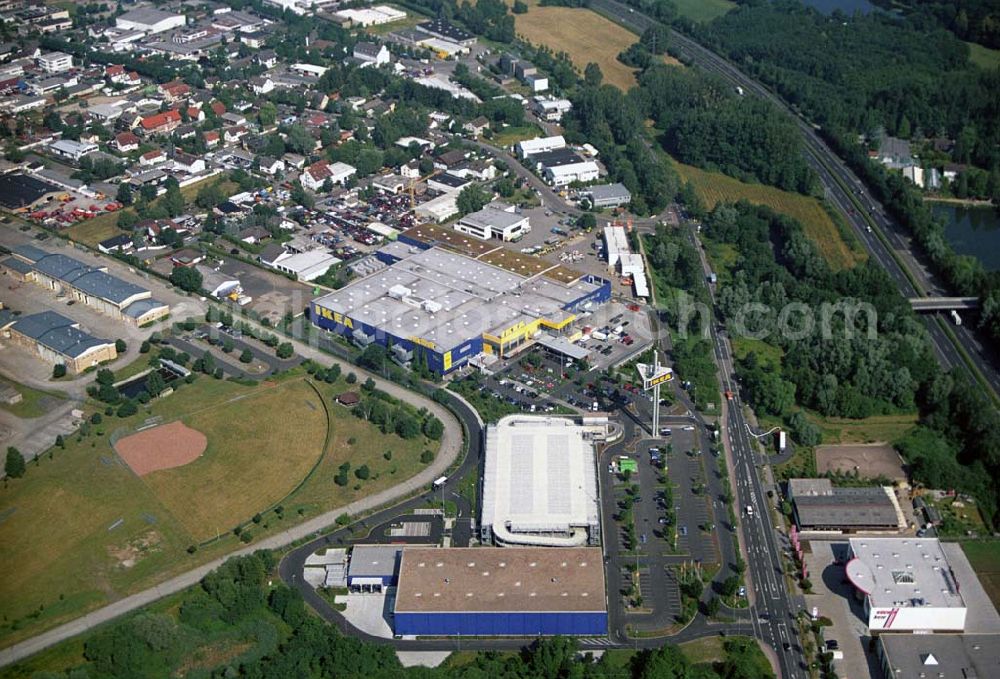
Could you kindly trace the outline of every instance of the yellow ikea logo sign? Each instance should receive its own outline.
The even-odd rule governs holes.
[[[412,336],[408,339],[413,343],[427,348],[432,350],[436,350],[436,345],[431,341],[416,336]]]
[[[317,306],[316,308],[320,316],[337,324],[343,325],[348,328],[353,329],[353,321],[348,317],[340,313],[331,311],[332,310],[326,308]]]
[[[444,354],[443,359],[443,366],[445,371],[451,370],[452,364],[452,356],[450,350]]]

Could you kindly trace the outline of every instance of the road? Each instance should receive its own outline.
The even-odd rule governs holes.
[[[905,231],[864,188],[863,183],[823,141],[809,122],[805,121],[776,95],[728,61],[679,32],[671,30],[671,37],[674,44],[692,63],[705,70],[716,74],[743,88],[746,93],[764,98],[792,117],[802,131],[807,160],[819,176],[827,197],[842,213],[869,253],[896,283],[904,297],[946,294],[919,261],[916,248]],[[995,399],[1000,393],[1000,374],[996,350],[981,342],[967,326],[952,328],[960,345],[993,390]],[[944,329],[940,317],[929,316],[922,319],[939,362],[944,368],[970,372],[960,352]],[[657,21],[615,0],[593,0],[591,8],[638,33],[653,25],[658,25]],[[915,287],[907,272],[917,281],[919,288]],[[906,264],[906,272],[899,260]]]

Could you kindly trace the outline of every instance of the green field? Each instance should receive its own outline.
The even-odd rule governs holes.
[[[823,444],[840,444],[890,442],[897,440],[917,424],[917,414],[879,415],[857,420],[842,418],[824,417],[812,412],[807,412],[807,419],[821,429]]]
[[[43,415],[66,398],[65,394],[52,391],[42,391],[14,382],[8,383],[21,394],[22,398],[20,402],[13,404],[0,403],[0,408],[20,418],[29,419],[39,417]]]
[[[970,61],[981,68],[988,70],[994,70],[1000,67],[1000,50],[992,49],[983,46],[976,43],[966,42],[970,50]]]
[[[834,269],[849,268],[866,260],[866,255],[853,237],[843,235],[848,232],[845,225],[838,225],[821,202],[815,198],[785,191],[766,185],[745,183],[718,172],[711,172],[692,166],[673,161],[675,167],[682,179],[693,184],[699,197],[710,211],[719,202],[736,202],[743,199],[755,204],[763,205],[797,220],[802,224],[805,233],[816,246],[820,253]]]
[[[994,540],[982,541],[962,541],[962,548],[990,598],[995,606],[1000,607],[1000,541]]]
[[[751,352],[755,353],[761,365],[780,370],[781,360],[784,352],[779,348],[762,341],[745,337],[733,337],[732,341],[733,353],[737,359],[742,360]]]
[[[232,529],[242,523],[254,539],[283,530],[295,523],[399,483],[421,469],[420,451],[439,447],[421,436],[408,441],[381,431],[332,402],[335,396],[350,387],[345,382],[316,384],[330,415],[298,369],[269,383],[253,387],[203,376],[125,419],[107,415],[84,436],[68,438],[65,450],[55,448],[28,467],[25,477],[0,490],[0,561],[8,567],[0,589],[0,645],[6,646],[217,557],[241,546]],[[164,423],[178,419],[208,435],[208,448],[202,457],[184,467],[158,471],[139,478],[115,456],[108,439],[117,427],[135,428],[151,416],[161,417]],[[352,475],[344,488],[331,481],[339,464],[349,460],[354,468],[367,463],[372,473],[364,482]],[[222,537],[188,555],[187,547],[217,533]],[[278,501],[283,505],[281,514],[266,510]],[[259,523],[249,521],[256,512],[262,512]],[[87,411],[103,410],[103,405],[92,404]],[[333,433],[324,449],[328,429]],[[382,455],[392,449],[391,461]]]
[[[736,3],[726,0],[675,0],[679,15],[697,22],[708,22],[728,12],[736,6]]]
[[[509,126],[495,132],[489,141],[493,146],[506,147],[511,146],[519,142],[539,136],[542,136],[542,131],[537,125],[531,124],[520,126]]]

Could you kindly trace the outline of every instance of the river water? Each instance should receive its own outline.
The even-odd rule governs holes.
[[[945,221],[944,236],[958,254],[972,256],[979,260],[988,271],[1000,271],[1000,212],[991,207],[965,207],[952,204],[936,203],[931,206],[934,214]]]

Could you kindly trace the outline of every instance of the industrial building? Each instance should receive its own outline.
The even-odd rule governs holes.
[[[428,34],[449,42],[466,47],[473,45],[477,42],[476,36],[442,19],[436,19],[418,24],[418,29]]]
[[[498,239],[505,241],[516,240],[531,231],[529,216],[517,213],[512,205],[508,209],[487,205],[483,209],[465,216],[452,225],[456,231],[484,240]]]
[[[984,679],[1000,676],[1000,634],[915,634],[911,635],[880,635],[878,639],[877,652],[883,679]]]
[[[627,205],[631,202],[632,197],[630,191],[621,183],[596,185],[588,187],[583,191],[583,195],[587,196],[594,208],[612,208]]]
[[[791,479],[788,483],[788,496],[793,506],[794,518],[800,532],[831,532],[842,533],[882,531],[898,532],[906,528],[907,521],[891,487],[834,487],[829,479]]]
[[[71,55],[61,52],[49,52],[44,53],[37,57],[36,61],[40,69],[47,73],[57,73],[73,69],[73,59]]]
[[[444,374],[466,364],[471,357],[484,353],[508,357],[530,344],[542,330],[565,335],[579,314],[610,299],[610,281],[498,247],[434,225],[422,225],[401,233],[398,240],[383,247],[375,255],[382,265],[373,273],[312,302],[310,317],[318,327],[345,335],[363,347],[375,342],[390,349],[392,358],[405,365],[419,355],[432,371]]]
[[[965,627],[967,606],[958,581],[939,540],[930,538],[865,538],[850,538],[846,575],[863,603],[869,629],[872,633],[894,631],[923,632],[963,631]]]
[[[488,548],[407,548],[402,555],[394,611],[395,634],[402,636],[492,636],[607,635],[607,618],[603,557],[600,548],[539,549],[525,548],[494,549]]]
[[[371,545],[359,544],[352,548],[349,560],[347,574],[347,585],[352,591],[381,593],[383,589],[397,584],[400,557],[403,549],[403,545]]]
[[[160,33],[175,28],[185,26],[186,20],[183,15],[146,7],[129,11],[117,17],[115,21],[117,29],[142,31],[149,34]]]
[[[518,142],[515,146],[515,150],[518,156],[522,159],[527,159],[528,156],[560,149],[566,148],[566,143],[565,138],[561,135],[546,137],[540,137]]]
[[[4,314],[0,326],[3,336],[15,344],[24,347],[49,364],[64,364],[68,372],[75,374],[117,358],[115,341],[106,339],[96,338],[80,329],[77,322],[52,311],[45,311],[33,315],[17,317],[10,314]]]
[[[93,267],[66,255],[50,253],[31,245],[23,245],[14,248],[11,256],[0,263],[6,273],[18,279],[35,283],[81,303],[113,318],[141,326],[167,316],[170,310],[169,306],[153,299],[150,290],[107,273],[106,267]]]
[[[617,271],[626,281],[630,278],[635,297],[642,299],[649,297],[649,290],[647,278],[645,272],[645,262],[642,256],[631,252],[627,235],[624,226],[608,225],[604,229],[605,254],[609,269]]]
[[[533,166],[550,185],[557,187],[566,186],[575,182],[588,182],[600,178],[600,168],[596,162],[582,157],[571,149],[564,148],[532,154],[527,159]]]
[[[544,547],[575,547],[600,544],[600,526],[595,443],[609,434],[607,417],[575,418],[534,415],[510,415],[487,427],[483,487],[482,517],[480,523],[482,543]]]

